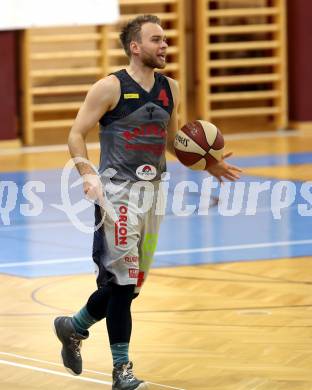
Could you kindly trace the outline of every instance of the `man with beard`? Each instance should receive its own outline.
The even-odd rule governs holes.
[[[105,317],[113,361],[113,390],[147,389],[147,383],[134,377],[128,353],[132,326],[131,313],[131,301],[137,296],[150,268],[157,241],[162,212],[156,212],[157,199],[161,198],[159,185],[162,175],[166,170],[165,149],[174,154],[173,144],[178,125],[177,120],[177,110],[179,98],[178,84],[173,80],[153,70],[157,68],[162,69],[166,66],[166,52],[168,45],[159,19],[152,15],[143,15],[136,18],[128,23],[123,29],[120,35],[121,42],[129,59],[129,66],[100,80],[92,86],[79,112],[69,135],[69,150],[73,158],[81,158],[75,165],[83,178],[83,187],[85,195],[97,203],[95,213],[96,225],[104,218],[103,224],[94,232],[93,259],[97,267],[97,281],[98,289],[92,294],[83,308],[72,317],[57,317],[54,322],[56,334],[62,344],[62,357],[64,365],[72,374],[79,375],[82,371],[82,361],[80,353],[81,342],[89,336],[88,328]],[[101,152],[99,176],[88,162],[88,157],[85,139],[88,132],[98,123],[100,123],[100,140]],[[225,177],[231,180],[237,179],[239,170],[223,160],[209,169],[209,172],[220,180]],[[152,202],[148,211],[141,212],[138,205],[142,197],[142,191],[133,189],[140,180],[149,184],[143,194]],[[105,201],[110,202],[117,217],[115,221],[102,207]],[[120,189],[117,194],[109,191],[113,184]],[[114,174],[113,178],[106,173],[113,170]]]

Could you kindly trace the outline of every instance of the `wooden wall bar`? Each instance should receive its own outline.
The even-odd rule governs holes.
[[[47,140],[51,143],[55,143],[59,139],[65,140],[74,118],[87,92],[93,83],[98,79],[125,66],[129,62],[120,45],[118,36],[121,25],[138,14],[149,13],[158,15],[161,19],[166,30],[169,43],[168,56],[169,61],[164,73],[178,80],[180,84],[182,98],[181,99],[180,120],[182,124],[186,121],[185,104],[185,89],[186,81],[184,58],[185,54],[184,39],[184,1],[178,0],[151,0],[147,2],[139,0],[120,0],[121,14],[120,22],[112,26],[95,26],[71,28],[35,29],[25,31],[22,46],[23,60],[21,68],[23,83],[23,102],[24,144],[30,145]]]
[[[197,116],[214,122],[224,128],[225,120],[229,120],[229,127],[236,127],[237,132],[242,130],[241,123],[247,120],[251,129],[256,117],[262,119],[276,129],[286,128],[287,122],[286,56],[285,25],[285,0],[221,0],[217,1],[209,0],[197,0],[196,24],[197,60],[197,77],[198,85]]]
[[[25,144],[65,142],[73,120],[90,86],[98,79],[126,65],[127,59],[118,41],[118,34],[121,24],[139,14],[148,13],[156,14],[161,18],[169,40],[168,63],[164,73],[180,81],[181,94],[180,123],[196,118],[210,120],[215,123],[225,132],[245,132],[283,129],[288,127],[288,109],[286,39],[286,0],[195,0],[191,3],[187,0],[120,0],[121,20],[114,26],[88,26],[71,28],[33,29],[24,32],[22,47],[23,137]],[[292,90],[297,85],[295,79],[300,78],[299,64],[290,53],[290,81]],[[308,104],[306,98],[294,99],[301,94],[298,87],[290,103],[292,117],[297,118],[294,112],[297,104],[304,107]],[[297,50],[299,59],[305,45],[303,36],[292,39],[292,50]],[[294,37],[300,32],[298,19]],[[298,7],[291,2],[295,17]],[[308,83],[303,82],[301,89],[305,91]],[[307,69],[305,79],[309,81],[310,73]],[[307,66],[312,61],[307,61],[302,65]]]

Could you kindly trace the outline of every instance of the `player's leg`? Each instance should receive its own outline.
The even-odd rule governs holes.
[[[144,281],[148,273],[153,260],[157,242],[160,223],[163,217],[163,213],[159,213],[162,215],[155,215],[155,210],[157,202],[158,187],[156,183],[156,193],[147,191],[143,192],[142,196],[148,196],[152,197],[153,205],[149,211],[137,216],[138,223],[136,229],[140,234],[138,243],[139,263],[134,262],[137,275],[137,279],[132,300],[137,297]],[[147,383],[137,380],[138,386],[131,387],[132,379],[133,375],[132,370],[132,362],[128,360],[128,363],[118,364],[114,365],[113,376],[113,390],[130,389],[143,389],[147,388]],[[117,340],[125,340],[123,339],[114,339],[114,332],[109,332],[111,343],[113,347],[118,345]],[[129,388],[125,384],[124,373],[128,373],[129,381]],[[129,307],[128,315],[130,320],[129,324],[131,324],[131,300]],[[129,327],[127,336],[130,342],[131,331],[131,327]],[[107,316],[107,323],[109,323],[109,313],[110,303],[109,305]],[[128,256],[127,260],[128,264],[131,263],[131,257]],[[129,209],[135,212],[135,208],[130,205]],[[129,359],[124,354],[124,362]],[[120,337],[121,333],[119,333],[116,337]],[[114,308],[114,304],[110,307]]]
[[[138,262],[138,243],[140,239],[140,226],[130,224],[127,214],[128,210],[127,199],[123,199],[123,203],[114,204],[120,223],[116,225],[113,221],[108,218],[104,222],[105,228],[98,230],[95,234],[93,257],[97,266],[97,282],[99,289],[91,295],[86,306],[82,309],[69,321],[68,317],[63,320],[67,327],[65,337],[65,342],[58,336],[70,355],[70,359],[63,359],[64,365],[77,375],[81,372],[81,361],[80,350],[81,340],[88,336],[87,330],[89,326],[101,319],[107,314],[107,326],[111,347],[114,366],[113,375],[113,390],[119,390],[146,389],[144,382],[134,377],[132,369],[132,363],[129,358],[128,353],[132,326],[131,309],[131,301],[135,297],[134,290],[137,283],[139,271]],[[56,324],[61,321],[57,319]]]
[[[55,332],[62,345],[62,349],[61,354],[64,366],[68,371],[74,375],[79,375],[82,371],[82,366],[81,349],[82,341],[89,337],[88,329],[94,324],[102,319],[106,317],[107,308],[110,295],[110,286],[104,285],[104,279],[105,269],[102,267],[104,262],[103,257],[107,256],[107,246],[104,240],[104,236],[103,225],[94,232],[93,249],[93,260],[97,266],[98,274],[98,289],[89,298],[85,306],[72,317],[65,316],[57,317],[54,321],[54,326]],[[97,226],[101,220],[101,209],[96,205],[95,212],[95,225]]]
[[[137,282],[139,273],[138,256],[138,244],[140,240],[140,220],[136,223],[129,217],[132,211],[131,206],[128,201],[128,192],[124,197],[120,197],[116,208],[114,204],[119,221],[119,223],[105,230],[111,256],[105,267],[108,272],[113,276],[110,281],[111,289],[111,296],[108,304],[106,322],[113,362],[113,390],[123,390],[142,389],[147,388],[145,382],[135,377],[132,370],[133,366],[129,356],[129,346],[131,335],[132,326],[131,307],[132,300],[135,296],[134,292]]]

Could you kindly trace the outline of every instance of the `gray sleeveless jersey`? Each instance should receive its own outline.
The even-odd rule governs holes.
[[[155,72],[155,82],[152,90],[148,92],[132,79],[124,69],[113,74],[120,80],[121,94],[118,104],[113,110],[106,113],[100,120],[100,141],[101,145],[100,168],[100,174],[105,176],[108,168],[112,168],[117,172],[112,180],[121,181],[128,180],[132,181],[145,180],[153,181],[160,180],[160,176],[166,169],[165,151],[167,131],[167,127],[173,108],[173,100],[168,80],[164,75]]]

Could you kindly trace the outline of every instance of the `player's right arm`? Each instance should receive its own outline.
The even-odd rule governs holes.
[[[100,180],[88,159],[88,154],[86,144],[86,136],[96,125],[101,117],[108,111],[115,107],[120,97],[120,84],[117,78],[112,75],[100,80],[93,85],[87,95],[79,111],[69,134],[68,143],[69,150],[72,158],[81,158],[86,162],[78,162],[75,164],[80,174],[83,178],[83,188],[87,197],[94,200],[99,199],[102,193],[102,189]]]

